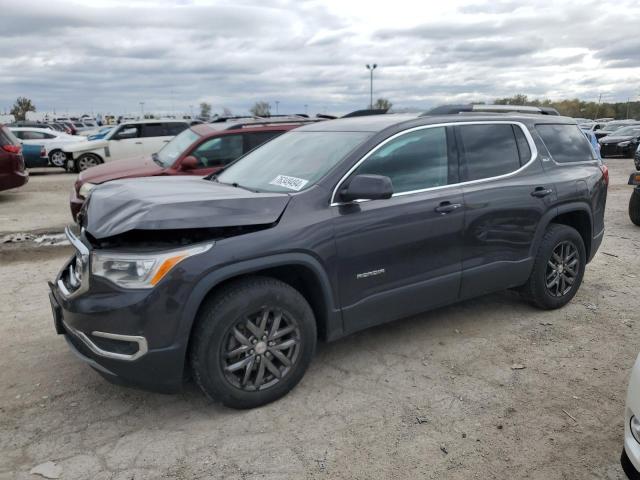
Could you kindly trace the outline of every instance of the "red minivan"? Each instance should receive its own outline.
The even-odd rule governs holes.
[[[288,122],[278,123],[253,123],[238,125],[222,131],[216,124],[201,124],[195,125],[177,135],[157,153],[149,157],[143,157],[113,161],[90,168],[80,173],[71,192],[70,203],[72,216],[75,220],[88,193],[98,184],[118,179],[168,175],[194,175],[205,176],[221,169],[234,160],[260,145],[277,136],[301,125],[306,122]]]
[[[0,191],[19,187],[27,183],[29,177],[28,173],[25,169],[24,159],[22,153],[22,147],[19,141],[8,128],[0,124]]]

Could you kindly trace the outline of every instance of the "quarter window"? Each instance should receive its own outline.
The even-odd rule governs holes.
[[[479,125],[462,125],[458,127],[460,153],[463,160],[463,181],[469,181],[500,176],[518,170],[521,165],[521,157],[512,124],[481,124]]]
[[[372,174],[386,176],[390,178],[392,182],[394,193],[399,193],[441,186],[448,184],[449,170],[447,150],[447,136],[445,127],[435,127],[417,130],[400,136],[381,147],[361,164],[353,174]]]
[[[539,124],[536,128],[549,152],[555,161],[559,163],[567,163],[593,160],[594,156],[593,151],[589,142],[581,131],[577,125],[565,124]]]

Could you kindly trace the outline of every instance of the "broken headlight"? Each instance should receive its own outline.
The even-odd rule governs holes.
[[[176,265],[186,258],[206,252],[214,245],[206,244],[162,252],[154,253],[129,254],[114,252],[104,252],[94,251],[91,264],[92,275],[103,277],[124,288],[152,288]]]

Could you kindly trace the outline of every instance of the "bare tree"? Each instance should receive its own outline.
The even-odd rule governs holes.
[[[379,98],[374,104],[373,107],[374,109],[389,110],[392,106],[394,104],[387,99],[383,98]]]
[[[211,104],[210,104],[206,102],[201,102],[200,105],[200,117],[205,118],[209,118],[211,113],[212,108]]]
[[[267,117],[271,115],[270,110],[271,106],[268,102],[260,101],[254,104],[250,111],[253,115],[263,117]]]
[[[22,121],[26,120],[26,116],[27,112],[35,112],[36,109],[31,100],[25,97],[18,97],[11,110],[9,114],[13,115],[16,121]]]

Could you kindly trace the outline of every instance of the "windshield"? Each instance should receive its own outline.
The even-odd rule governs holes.
[[[193,143],[201,137],[191,129],[186,129],[177,135],[158,152],[154,159],[159,164],[165,168],[171,167],[182,153]]]
[[[623,127],[616,130],[615,131],[615,135],[618,136],[628,136],[639,135],[640,133],[640,126],[630,126],[626,127]]]
[[[296,131],[295,131],[281,135],[259,147],[229,166],[217,179],[221,183],[231,184],[252,190],[271,192],[289,192],[303,190],[313,185],[352,150],[373,134],[369,132]]]

